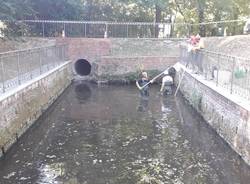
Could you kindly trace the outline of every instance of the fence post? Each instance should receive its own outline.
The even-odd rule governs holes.
[[[209,63],[208,57],[208,53],[203,50],[202,53],[203,51],[203,56],[202,69],[203,67],[202,71],[205,76],[206,81],[208,78],[209,65],[208,61]]]
[[[104,38],[108,38],[108,24],[106,22],[105,27]]]
[[[3,62],[2,57],[0,57],[1,67],[2,81],[2,91],[4,94],[5,90],[5,86],[4,73],[4,66]]]
[[[63,45],[62,48],[62,57],[63,63],[66,59],[65,49],[66,51],[66,45]]]
[[[126,27],[127,33],[127,39],[129,36],[129,27],[128,23]]]
[[[18,77],[18,84],[20,85],[21,84],[20,71],[20,52],[18,52],[17,55],[17,63]]]
[[[64,37],[68,36],[66,33],[66,26],[64,22],[63,27],[64,33]]]
[[[43,21],[42,23],[42,34],[44,38],[45,36],[45,26]]]
[[[28,51],[30,55],[30,61],[31,59],[30,64],[30,78],[33,79],[33,78],[32,71],[33,73],[32,68],[32,64],[33,60],[32,55],[32,51],[30,50]]]
[[[47,48],[45,48],[45,52],[47,64],[46,63],[47,67],[47,71],[49,71],[50,67],[49,65],[50,63],[48,55]]]
[[[233,87],[234,77],[234,71],[236,62],[235,64],[236,61],[234,56],[233,58],[233,67],[231,73],[232,77],[231,81],[230,92],[232,95],[233,91]]]
[[[217,72],[216,76],[217,74],[216,79],[216,86],[218,86],[218,80],[219,74],[219,70],[220,66],[219,68],[220,58],[220,54],[218,54],[217,66],[216,70],[217,68]],[[213,68],[212,67],[212,72],[214,72]],[[213,73],[213,75],[214,75],[214,74]]]
[[[86,39],[86,23],[84,23],[84,36]]]
[[[67,52],[68,48],[68,45],[62,45],[62,53],[63,51],[62,58],[62,62],[66,62],[64,61],[68,60]]]
[[[41,56],[42,52],[42,49],[39,49],[39,64],[40,76],[42,73],[42,54]]]
[[[54,49],[55,49],[55,51],[54,55],[55,55],[54,67],[56,67],[58,62],[58,47],[56,45]]]

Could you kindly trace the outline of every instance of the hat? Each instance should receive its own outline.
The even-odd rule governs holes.
[[[142,76],[145,77],[147,77],[147,72],[142,72]]]

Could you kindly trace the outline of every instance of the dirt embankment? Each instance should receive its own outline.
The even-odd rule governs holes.
[[[230,55],[241,57],[250,58],[250,35],[242,35],[238,36],[220,37],[215,37],[205,38],[205,46],[207,50],[209,50],[224,53]]]
[[[9,40],[1,39],[0,37],[0,53],[14,50],[27,49],[37,47],[50,46],[55,45],[56,42],[55,39],[37,38],[20,38]]]
[[[218,37],[213,37],[205,38],[205,46],[207,50],[219,52],[224,53],[230,55],[242,57],[250,58],[250,35],[240,35],[240,36]],[[30,48],[46,46],[55,45],[56,43],[56,39],[46,38],[19,38],[15,40],[4,40],[0,38],[0,53],[12,50],[26,49]],[[128,48],[125,48],[125,51],[128,50]],[[131,42],[129,45],[133,45]],[[164,47],[163,45],[163,49],[164,51]]]

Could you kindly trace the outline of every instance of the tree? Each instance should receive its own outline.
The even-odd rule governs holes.
[[[20,1],[16,0],[7,0],[9,1],[4,0],[0,0],[0,20],[10,20],[23,19],[28,16],[32,16],[34,12],[32,8],[32,1],[30,0],[24,0]]]

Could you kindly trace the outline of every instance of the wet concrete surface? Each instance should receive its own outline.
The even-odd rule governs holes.
[[[203,121],[185,101],[182,97],[173,98],[173,96],[161,97],[158,92],[159,86],[150,87],[150,98],[141,98],[137,89],[133,86],[104,86],[100,87],[84,83],[74,83],[16,144],[0,162],[0,184],[7,184],[116,184],[144,184],[148,183],[155,184],[171,183],[176,184],[206,184],[249,184],[250,178],[250,169],[234,151]]]

